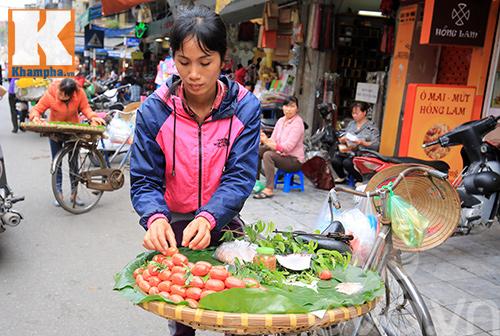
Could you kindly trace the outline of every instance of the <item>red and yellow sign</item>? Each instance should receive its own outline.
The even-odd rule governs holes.
[[[444,160],[451,166],[449,174],[451,182],[459,175],[462,169],[462,160],[460,154],[460,147],[443,148],[438,145],[423,149],[421,144],[431,142],[461,124],[472,119],[474,106],[474,99],[476,92],[476,87],[464,86],[421,84],[409,84],[407,91],[403,125],[399,152],[399,156],[408,156],[426,160]]]

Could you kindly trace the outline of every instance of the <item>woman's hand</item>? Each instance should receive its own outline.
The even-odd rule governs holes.
[[[346,137],[344,136],[343,136],[339,138],[339,142],[342,143],[344,143],[344,145],[347,141]]]
[[[265,145],[271,149],[271,150],[276,151],[276,143],[272,138],[271,140],[270,138],[266,140]]]
[[[94,126],[101,125],[105,125],[105,120],[99,117],[95,117],[91,118],[91,125]]]
[[[42,124],[42,119],[41,121],[40,117],[36,116],[34,116],[31,121],[32,122],[39,125]]]
[[[151,250],[155,250],[159,251],[164,254],[169,247],[178,247],[175,239],[175,235],[171,227],[171,226],[165,218],[159,218],[154,221],[151,224],[143,239],[143,245],[146,249]]]
[[[194,250],[201,250],[209,246],[211,239],[210,226],[211,226],[209,221],[203,217],[197,217],[189,223],[189,224],[183,231],[182,246],[187,247]]]
[[[262,144],[266,144],[264,143],[266,142],[268,138],[266,134],[262,131],[261,130],[260,136],[260,140]]]
[[[362,146],[366,147],[370,145],[370,142],[368,142],[362,139],[357,139],[359,140],[353,141],[357,146]]]

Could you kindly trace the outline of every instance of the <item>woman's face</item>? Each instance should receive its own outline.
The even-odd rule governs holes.
[[[296,103],[294,102],[289,102],[288,104],[283,106],[283,111],[286,119],[290,119],[294,117],[298,112],[298,108]]]
[[[353,119],[357,122],[359,122],[365,119],[366,117],[366,112],[361,111],[360,107],[358,106],[354,106],[352,110],[352,115]]]
[[[184,39],[181,49],[175,53],[174,59],[176,67],[184,85],[184,87],[188,94],[195,96],[202,96],[210,94],[214,89],[221,70],[222,62],[219,52],[211,51],[207,54],[200,48],[195,38]]]

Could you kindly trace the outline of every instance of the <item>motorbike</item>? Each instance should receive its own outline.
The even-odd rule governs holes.
[[[491,226],[499,214],[500,192],[500,152],[499,148],[484,140],[484,136],[496,128],[500,117],[489,116],[480,120],[467,122],[442,135],[434,141],[421,145],[425,148],[433,146],[449,147],[462,145],[461,154],[464,167],[459,178],[453,184],[459,194],[461,202],[461,219],[457,230],[458,234],[468,235],[473,228],[481,225],[487,227]],[[357,170],[364,176],[368,176],[396,164],[407,163],[424,164],[444,172],[449,171],[449,167],[444,161],[428,161],[403,157],[388,157],[372,151],[365,151],[363,156],[354,157],[353,161]]]
[[[13,209],[13,205],[16,203],[24,200],[24,197],[15,197],[12,191],[7,183],[6,173],[3,152],[0,146],[0,233],[6,231],[6,226],[14,227],[20,224],[20,223],[23,218],[21,214]]]
[[[132,86],[130,84],[126,84],[106,91],[103,93],[93,98],[89,101],[90,105],[93,110],[118,110],[123,111],[125,101],[120,101],[119,98],[120,97],[119,93],[126,90]]]

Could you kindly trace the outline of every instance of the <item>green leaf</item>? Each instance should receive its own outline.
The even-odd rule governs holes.
[[[156,251],[147,251],[149,252],[144,252],[140,254],[132,261],[125,266],[120,272],[116,273],[114,277],[115,281],[114,290],[120,290],[126,287],[133,287],[135,284],[135,280],[133,276],[133,272],[138,268],[143,265],[146,261],[152,259],[154,255],[160,253]]]
[[[189,260],[191,262],[195,263],[198,261],[205,261],[209,262],[213,265],[218,265],[222,264],[222,263],[213,257],[214,253],[216,249],[215,247],[210,247],[204,250],[192,250],[187,248],[181,247],[180,249],[179,247],[179,252],[186,256]]]
[[[297,313],[305,313],[309,310],[302,305],[294,301],[291,297],[281,290],[273,288],[268,288],[267,290],[251,288],[234,288],[224,291],[211,294],[203,298],[200,302],[200,308],[204,309],[229,312],[237,313],[270,314]]]

